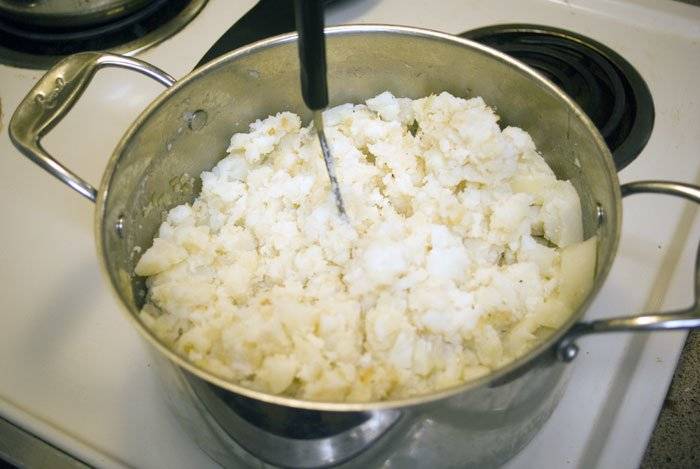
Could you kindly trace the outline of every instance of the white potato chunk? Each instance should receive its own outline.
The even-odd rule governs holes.
[[[581,242],[583,237],[581,204],[577,192],[571,183],[567,181],[556,181],[547,192],[546,198],[542,206],[541,215],[544,225],[544,234],[547,239],[559,247],[565,247],[571,244]]]
[[[135,270],[136,274],[142,276],[149,276],[157,274],[164,271],[187,258],[187,251],[185,248],[165,239],[155,238],[152,246],[142,255],[137,264]]]
[[[542,303],[536,312],[533,317],[538,324],[542,326],[555,329],[564,324],[569,317],[572,309],[565,303],[558,298],[551,298]]]
[[[583,301],[592,287],[594,279],[596,262],[597,246],[597,237],[594,236],[583,242],[569,245],[561,251],[561,273],[559,290],[560,294],[560,299],[567,304],[573,309],[577,308]]]
[[[264,360],[262,366],[257,372],[257,378],[264,383],[271,392],[276,393],[281,393],[292,383],[298,368],[298,363],[294,358],[277,354],[268,357]]]

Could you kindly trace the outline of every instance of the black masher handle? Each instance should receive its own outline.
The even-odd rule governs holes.
[[[296,27],[299,35],[298,50],[300,61],[300,74],[303,99],[308,107],[314,111],[326,108],[328,104],[328,93],[326,71],[326,53],[325,49],[323,0],[294,0]]]

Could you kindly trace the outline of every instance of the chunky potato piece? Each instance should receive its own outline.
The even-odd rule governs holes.
[[[135,269],[135,274],[143,276],[151,276],[164,271],[187,258],[187,250],[182,246],[160,238],[156,238],[152,246],[140,258]]]
[[[583,242],[567,246],[561,253],[560,294],[560,299],[575,310],[583,301],[592,287],[595,273],[597,246],[597,237],[594,236]]]

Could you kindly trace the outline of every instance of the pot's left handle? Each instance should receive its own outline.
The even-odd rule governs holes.
[[[696,255],[693,304],[687,308],[679,310],[605,319],[578,323],[573,326],[556,345],[556,354],[559,359],[566,362],[572,361],[577,355],[579,350],[576,341],[580,336],[597,333],[631,331],[671,330],[700,328],[700,245]],[[640,181],[621,185],[621,192],[623,197],[630,195],[642,193],[656,193],[672,195],[700,204],[700,186],[666,181]]]
[[[126,68],[141,73],[154,79],[167,87],[171,86],[176,82],[169,74],[141,60],[109,53],[91,52],[83,52],[68,57],[59,62],[46,73],[22,101],[12,116],[9,127],[9,136],[20,152],[48,172],[90,200],[95,202],[98,193],[94,187],[53,158],[41,145],[41,138],[49,132],[71,109],[83,93],[97,70],[104,67]]]

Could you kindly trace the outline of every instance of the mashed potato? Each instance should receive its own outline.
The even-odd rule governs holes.
[[[227,156],[202,176],[202,192],[193,203],[171,209],[152,246],[140,258],[135,273],[148,277],[149,299],[140,318],[162,340],[193,363],[249,388],[311,400],[372,401],[425,393],[471,380],[503,365],[529,350],[547,331],[560,326],[583,299],[591,285],[595,263],[595,238],[583,243],[580,199],[570,182],[557,180],[527,133],[517,127],[499,128],[497,115],[479,98],[463,99],[444,93],[416,100],[396,98],[387,91],[359,105],[345,104],[326,111],[323,117],[350,223],[338,217],[315,133],[288,111],[251,123],[249,132],[233,134]]]

